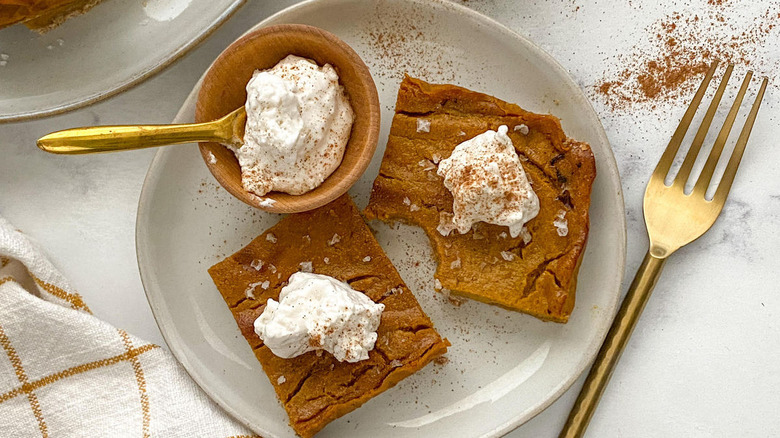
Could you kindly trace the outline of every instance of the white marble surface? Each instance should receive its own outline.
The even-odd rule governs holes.
[[[770,86],[739,174],[722,217],[707,235],[673,255],[590,425],[588,436],[643,437],[780,436],[780,323],[780,267],[777,262],[780,233],[776,228],[780,215],[780,153],[773,140],[780,137],[778,88]],[[134,231],[137,200],[153,150],[73,158],[47,155],[35,149],[34,139],[50,131],[81,125],[170,121],[201,73],[223,48],[250,26],[294,1],[265,2],[253,0],[196,50],[153,79],[108,101],[65,115],[37,121],[0,126],[0,213],[43,245],[60,269],[71,279],[97,316],[151,341],[164,344],[144,297],[135,258]],[[616,2],[589,0],[503,1],[472,0],[465,3],[530,37],[556,57],[589,93],[609,135],[622,174],[629,228],[626,288],[647,246],[641,211],[641,201],[646,181],[685,107],[684,102],[629,113],[612,111],[599,100],[592,88],[606,69],[620,67],[614,56],[647,39],[641,29],[666,14],[681,9],[695,12],[706,6],[707,0],[680,1],[657,7],[650,1]],[[556,437],[583,380],[540,415],[508,436],[515,437]],[[777,32],[767,52],[780,57]],[[738,18],[744,8],[726,8],[725,17]],[[777,7],[777,1],[762,1],[763,9]]]

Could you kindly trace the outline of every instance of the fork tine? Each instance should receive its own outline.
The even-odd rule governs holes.
[[[754,123],[769,79],[765,77],[762,82],[754,103],[744,125],[724,173],[713,198],[713,202],[723,205],[727,197],[734,179]]]
[[[718,88],[702,121],[690,147],[674,181],[673,185],[683,190],[689,178],[691,171],[700,151],[711,125],[713,119],[716,113],[734,67],[734,64],[729,64],[725,72]]]
[[[658,177],[665,178],[671,166],[688,129],[698,107],[702,99],[718,65],[717,59],[712,64],[689,106],[680,122],[653,173],[653,177]]]
[[[706,193],[726,142],[729,136],[740,107],[752,77],[752,72],[749,71],[744,79],[736,97],[722,127],[693,190],[695,196],[705,197]]]

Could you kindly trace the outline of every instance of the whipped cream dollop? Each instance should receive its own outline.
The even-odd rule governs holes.
[[[243,189],[261,197],[272,190],[296,195],[305,193],[319,186],[341,163],[354,119],[354,114],[344,89],[334,68],[328,64],[321,67],[311,60],[290,54],[271,69],[255,72],[246,87],[247,99],[245,106],[247,114],[243,146],[234,150],[241,167]]]
[[[489,130],[459,144],[449,157],[440,162],[437,171],[438,175],[444,178],[444,185],[453,194],[453,215],[442,215],[438,229],[441,234],[448,235],[454,228],[462,234],[468,232],[474,223],[481,221],[497,225],[508,226],[512,238],[517,237],[521,232],[525,223],[537,216],[539,212],[539,200],[528,179],[511,140],[507,135],[508,127],[502,124],[497,131]]]
[[[269,299],[263,312],[254,322],[254,330],[275,355],[284,358],[290,358],[315,350],[324,350],[332,354],[338,361],[357,362],[368,358],[368,352],[373,349],[377,338],[377,331],[385,305],[375,303],[364,294],[351,288],[348,284],[325,275],[302,272],[297,272],[290,277],[288,284],[280,291],[279,302]]]

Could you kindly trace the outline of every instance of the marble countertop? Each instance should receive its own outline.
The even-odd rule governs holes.
[[[780,374],[777,359],[780,355],[780,267],[778,261],[780,206],[780,151],[772,141],[780,137],[780,99],[775,85],[770,85],[725,211],[708,234],[672,256],[613,377],[590,426],[588,436],[641,437],[780,436]],[[34,145],[37,138],[51,131],[81,125],[170,122],[198,78],[220,51],[244,31],[267,16],[295,2],[286,0],[273,2],[251,1],[196,50],[154,78],[107,101],[64,115],[30,122],[0,125],[0,213],[40,243],[89,304],[96,315],[147,340],[165,345],[145,298],[138,272],[135,249],[135,216],[141,185],[155,150],[74,158],[42,154]],[[647,25],[677,10],[694,15],[718,2],[710,0],[676,1],[659,6],[650,1],[611,2],[594,0],[506,1],[471,0],[463,3],[492,17],[540,44],[564,65],[593,100],[614,149],[622,177],[628,221],[628,249],[625,291],[647,247],[641,207],[645,183],[685,108],[685,101],[618,111],[606,104],[594,87],[609,69],[620,69],[623,61],[618,55],[645,42]],[[582,384],[582,379],[544,412],[508,436],[512,437],[556,437]],[[744,19],[743,0],[724,0],[735,3],[721,12],[726,19]],[[770,56],[780,57],[779,33],[762,46]],[[753,8],[778,11],[777,1],[749,2]]]

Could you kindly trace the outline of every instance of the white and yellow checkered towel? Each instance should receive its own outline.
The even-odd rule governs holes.
[[[0,216],[0,434],[3,438],[18,437],[207,437],[254,436],[213,403],[195,384],[170,354],[158,346],[144,342],[102,321],[92,314],[88,306],[31,240]]]

